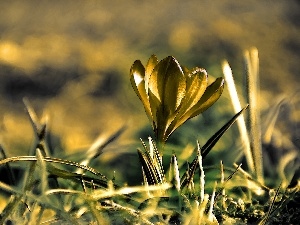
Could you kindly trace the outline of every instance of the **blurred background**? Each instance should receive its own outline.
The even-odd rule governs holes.
[[[10,1],[0,0],[0,139],[9,156],[26,155],[33,142],[33,132],[21,99],[27,97],[40,118],[44,114],[48,115],[53,144],[57,148],[68,153],[88,148],[99,135],[112,133],[124,125],[128,126],[118,143],[127,150],[135,153],[136,149],[129,143],[138,143],[138,138],[153,135],[142,106],[132,89],[129,80],[129,70],[134,60],[139,59],[145,64],[152,53],[160,59],[172,54],[181,64],[191,68],[196,66],[205,68],[211,76],[210,83],[216,77],[222,76],[221,62],[225,59],[229,61],[238,85],[242,102],[247,104],[243,98],[245,87],[243,56],[244,50],[254,46],[258,48],[260,60],[261,107],[263,114],[284,95],[290,101],[287,108],[280,116],[280,121],[289,121],[285,124],[284,133],[291,136],[299,145],[299,138],[297,128],[299,120],[299,102],[300,50],[300,4],[299,0],[279,1],[261,1],[255,0],[241,1],[219,0],[214,1],[202,0],[181,1],[177,0],[153,1],[138,1],[134,0],[120,1],[102,0],[92,1],[48,1],[38,0],[24,1],[20,0]],[[198,139],[202,144],[234,114],[225,89],[224,97],[207,113],[190,121],[172,137],[173,143],[183,146]],[[221,140],[228,146],[234,146],[236,140],[229,134]],[[113,147],[111,152],[118,151],[118,147]],[[222,143],[215,148],[224,149]]]

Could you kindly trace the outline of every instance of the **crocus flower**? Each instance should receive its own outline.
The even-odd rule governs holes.
[[[175,58],[171,56],[169,56],[159,62],[155,55],[151,55],[145,68],[139,59],[135,61],[130,70],[130,80],[134,90],[142,102],[144,106],[147,115],[152,124],[156,136],[159,142],[164,143],[173,132],[180,126],[189,119],[200,114],[216,102],[222,93],[224,86],[224,82],[223,78],[217,78],[212,84],[208,85],[208,75],[206,70],[197,67],[190,70],[181,66]]]

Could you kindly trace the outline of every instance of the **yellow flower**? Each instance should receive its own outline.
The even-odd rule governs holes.
[[[169,56],[159,62],[156,56],[152,54],[145,68],[140,61],[136,59],[130,70],[130,80],[134,90],[142,102],[148,117],[152,121],[152,125],[158,141],[165,142],[172,133],[180,126],[189,119],[200,114],[216,102],[222,93],[224,86],[224,82],[223,78],[217,78],[212,84],[208,86],[208,77],[207,73],[204,69],[195,67],[191,70],[181,66],[175,58],[171,56]]]

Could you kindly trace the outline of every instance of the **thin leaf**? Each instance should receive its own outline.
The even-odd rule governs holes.
[[[109,134],[101,134],[86,152],[85,159],[80,162],[81,165],[87,165],[93,160],[94,160],[102,154],[104,149],[111,143],[121,136],[120,135],[125,131],[126,126],[123,126],[113,133],[108,135]]]
[[[183,176],[181,180],[181,189],[186,188],[184,187],[189,187],[190,185],[191,184],[192,184],[196,170],[198,167],[199,166],[198,159],[199,156],[197,155],[195,159],[193,161],[189,167],[187,171]]]
[[[164,169],[162,163],[162,159],[156,146],[155,143],[151,137],[149,137],[149,144],[153,150],[153,159],[154,165],[158,172],[161,182],[165,181],[164,173]]]
[[[48,184],[46,168],[46,164],[44,160],[43,154],[39,148],[38,150],[37,148],[36,153],[37,162],[40,168],[40,173],[41,179],[40,177],[41,183],[41,192],[43,196],[45,192],[48,188]]]
[[[250,143],[252,148],[252,152],[254,161],[255,173],[258,180],[262,183],[264,182],[264,177],[262,155],[262,148],[261,131],[260,112],[259,95],[260,97],[259,90],[260,92],[259,83],[259,62],[258,51],[256,48],[252,48],[248,51],[246,51],[244,56],[245,60],[246,69],[247,85],[247,94],[249,105],[249,123]]]
[[[20,204],[24,204],[21,202],[23,197],[20,193],[20,195],[13,195],[10,199],[10,200],[6,205],[4,209],[2,210],[0,218],[0,224],[5,224],[6,219],[14,212],[19,205]],[[1,182],[0,181],[0,186],[3,190],[4,189],[3,187],[4,185],[8,187],[10,190],[10,186],[7,185]],[[12,193],[15,191],[11,191]]]
[[[215,182],[215,183],[212,195],[211,194],[210,206],[208,212],[208,221],[210,222],[214,222],[215,218],[215,215],[213,214],[213,210],[215,198],[216,190],[217,186],[217,182]]]
[[[237,125],[240,133],[240,137],[244,153],[247,163],[248,167],[252,174],[254,171],[254,164],[250,143],[249,138],[248,131],[246,127],[246,123],[243,115],[241,115],[237,120]],[[224,61],[222,66],[223,68],[223,73],[225,78],[226,84],[230,97],[232,105],[234,109],[234,113],[238,113],[242,108],[241,105],[236,88],[236,87],[233,76],[232,71],[227,61]]]
[[[66,165],[82,169],[82,170],[87,171],[95,175],[106,179],[106,177],[96,170],[95,169],[88,166],[82,165],[76,162],[65,160],[57,158],[48,157],[44,157],[43,160],[47,162],[56,163],[64,165]],[[0,165],[3,164],[5,164],[9,162],[29,161],[36,163],[37,159],[35,156],[19,156],[15,157],[12,157],[1,160],[0,161]]]
[[[211,137],[201,149],[201,153],[202,157],[205,157],[215,145],[223,135],[231,126],[236,120],[239,116],[240,115],[247,109],[248,105],[245,107],[238,113],[234,116],[233,116],[231,120],[230,120],[217,132]]]
[[[80,182],[82,185],[82,182],[87,183],[92,187],[98,186],[97,187],[107,188],[108,186],[108,179],[104,178],[106,177],[98,176],[92,176],[83,174],[79,174],[74,172],[72,172],[65,170],[60,169],[50,164],[48,165],[47,166],[47,172],[48,172],[50,177],[66,179],[73,181]]]
[[[238,113],[234,116],[233,116],[231,120],[230,120],[217,132],[213,135],[201,149],[201,156],[204,158],[210,151],[223,135],[230,127],[243,112],[247,109],[248,105],[245,107]],[[181,180],[181,188],[185,187],[191,183],[196,169],[199,165],[198,160],[198,154],[191,164],[191,168],[189,168],[186,174],[185,173]]]
[[[180,178],[178,165],[176,156],[174,153],[171,158],[169,173],[169,180],[172,184],[174,188],[175,187],[177,191],[180,191]]]
[[[149,185],[154,184],[160,184],[165,182],[165,178],[164,171],[162,164],[161,157],[155,144],[153,140],[149,136],[149,142],[150,148],[149,150],[145,143],[141,140],[142,143],[144,148],[144,152],[138,149],[138,153],[140,161],[146,177]]]
[[[203,167],[203,159],[201,153],[201,148],[199,143],[197,140],[197,153],[198,157],[199,173],[199,178],[200,194],[200,202],[201,204],[204,200],[205,191],[204,193],[205,184],[205,175]]]
[[[9,180],[10,184],[15,185],[17,184],[16,180],[15,175],[10,165],[8,164],[10,163],[6,163],[6,164],[7,176]],[[4,159],[7,158],[5,151],[3,148],[1,144],[0,145],[0,152],[2,155],[2,156]]]
[[[147,157],[144,152],[142,152],[139,148],[137,151],[139,158],[141,164],[144,171],[145,176],[147,180],[147,183],[150,185],[158,184],[158,180],[156,176],[153,168]]]
[[[158,184],[160,180],[160,177],[157,171],[156,170],[153,159],[150,153],[150,151],[144,142],[141,139],[144,149],[144,151],[142,151],[138,149],[138,153],[141,165],[144,170],[146,178],[147,178],[148,184]]]
[[[27,98],[23,98],[23,102],[25,106],[26,110],[28,114],[33,128],[35,132],[35,135],[36,133],[38,137],[41,129],[41,127],[42,126],[39,121],[39,120],[28,99]]]
[[[43,147],[40,148],[44,150],[46,155],[50,155],[50,152],[47,145],[46,144],[45,140],[46,136],[46,127],[47,129],[46,123],[41,123],[38,118],[35,112],[28,99],[27,98],[23,98],[23,102],[24,104],[28,115],[36,137],[35,143],[32,149],[30,150],[29,155],[34,155],[36,149],[39,145]]]
[[[261,221],[257,224],[259,225],[263,225],[267,224],[268,221],[271,216],[273,208],[276,202],[276,198],[278,197],[281,186],[281,182],[280,184],[276,190],[275,194],[273,198],[273,200],[269,207],[268,211]]]

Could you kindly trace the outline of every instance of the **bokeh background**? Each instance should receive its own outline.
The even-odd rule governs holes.
[[[281,114],[280,120],[290,120],[289,124],[297,124],[299,120],[299,98],[297,94],[299,90],[300,63],[300,2],[296,0],[280,1],[261,1],[255,0],[241,1],[219,0],[212,1],[204,0],[183,1],[179,0],[151,1],[139,1],[133,0],[121,1],[101,0],[82,1],[66,0],[62,1],[24,0],[6,1],[0,0],[0,139],[10,157],[19,154],[26,155],[33,142],[33,133],[22,100],[27,96],[40,118],[44,114],[48,114],[50,130],[55,147],[69,153],[87,149],[100,134],[113,132],[126,125],[127,129],[118,141],[120,147],[112,147],[111,152],[123,150],[135,152],[136,147],[129,144],[138,142],[138,137],[145,137],[152,134],[142,106],[131,88],[129,80],[129,70],[133,62],[138,58],[145,64],[152,53],[161,59],[172,54],[180,63],[189,67],[199,66],[205,68],[211,76],[210,81],[222,75],[221,63],[225,58],[229,61],[239,88],[241,99],[244,104],[243,92],[245,88],[243,58],[244,50],[254,46],[259,50],[260,64],[261,109],[264,113],[283,95],[291,99],[291,107]],[[181,133],[182,138],[179,142],[175,133],[172,141],[187,145],[189,141],[203,138],[202,144],[234,114],[226,93],[224,96],[211,112],[186,124]],[[287,125],[283,133],[292,135],[297,142],[297,126]],[[229,133],[222,141],[231,147],[235,141]]]

